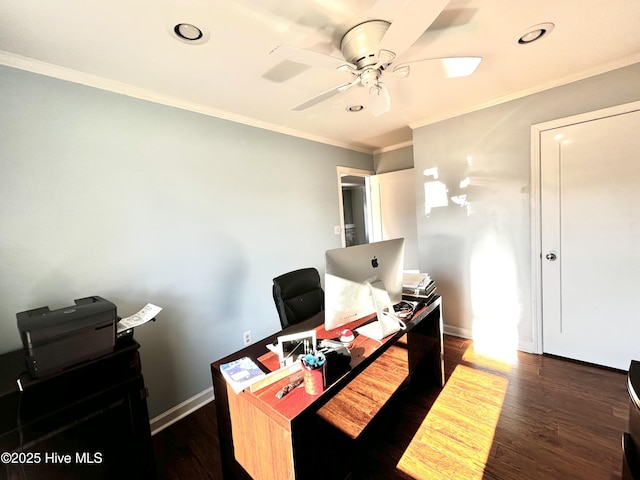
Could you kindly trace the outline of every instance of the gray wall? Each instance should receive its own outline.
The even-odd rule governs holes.
[[[374,164],[374,170],[376,174],[380,174],[400,170],[408,169],[414,167],[413,148],[410,144],[409,146],[407,146],[379,153],[374,154],[373,160]]]
[[[414,156],[416,175],[418,238],[420,254],[420,268],[429,272],[439,284],[439,291],[443,296],[445,322],[449,331],[469,335],[480,325],[490,324],[494,332],[509,330],[514,332],[521,348],[532,349],[530,222],[529,201],[530,189],[530,126],[537,123],[640,100],[640,63],[631,66],[414,130]],[[448,188],[449,206],[434,209],[426,215],[424,183],[434,179],[423,176],[423,170],[433,167],[439,168],[439,178]],[[460,206],[451,201],[451,196],[467,194],[468,205]],[[460,182],[468,176],[472,184],[466,188],[460,188]]]
[[[372,156],[320,144],[5,67],[0,67],[0,344],[0,353],[21,348],[15,313],[46,305],[55,308],[71,305],[76,298],[99,294],[115,303],[121,316],[131,315],[149,301],[164,308],[156,323],[137,328],[135,336],[140,343],[144,375],[150,391],[150,413],[153,417],[211,386],[209,363],[242,347],[242,331],[251,330],[254,341],[280,329],[271,294],[272,278],[291,269],[314,265],[323,273],[324,251],[342,245],[332,226],[340,224],[337,197],[336,165],[372,170]]]

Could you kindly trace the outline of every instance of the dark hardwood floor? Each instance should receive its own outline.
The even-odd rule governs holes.
[[[620,479],[622,463],[621,437],[628,424],[628,398],[625,373],[552,357],[518,353],[514,363],[498,361],[475,352],[472,341],[445,335],[445,364],[447,383],[443,389],[407,389],[400,392],[387,404],[376,421],[363,432],[353,480],[378,479],[391,480],[454,479],[523,480],[560,479],[565,480]],[[160,479],[221,479],[214,401],[154,436],[156,461]],[[332,480],[328,469],[327,480]]]

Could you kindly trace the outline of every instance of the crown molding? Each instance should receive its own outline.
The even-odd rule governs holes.
[[[99,76],[48,63],[0,50],[0,64],[10,67],[111,92],[151,102],[185,110],[241,124],[328,145],[368,154],[373,154],[373,149],[341,142],[263,121],[207,106],[125,83],[112,80]]]
[[[403,142],[393,145],[385,147],[380,148],[373,151],[373,154],[376,155],[380,154],[385,153],[413,145],[413,140],[410,140]]]
[[[604,73],[635,64],[640,62],[640,54],[634,54],[634,55],[620,59],[585,70],[527,89],[522,90],[475,105],[468,108],[450,112],[440,115],[431,116],[410,124],[409,125],[412,130],[452,118],[528,96],[537,93],[554,88],[565,85]]]

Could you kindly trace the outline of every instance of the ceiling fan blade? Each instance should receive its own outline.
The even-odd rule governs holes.
[[[377,86],[370,88],[370,94],[371,100],[370,107],[372,111],[373,115],[377,117],[389,111],[391,104],[389,92],[386,86],[382,82],[378,82]]]
[[[441,58],[440,60],[445,70],[447,78],[454,78],[468,76],[474,73],[482,60],[482,57],[451,57],[447,58]]]
[[[313,51],[282,45],[273,50],[269,53],[280,59],[296,62],[302,64],[324,68],[339,69],[346,66],[348,70],[356,70],[358,68],[343,59],[320,53]]]
[[[420,63],[425,63],[429,62],[434,63],[438,63],[443,68],[446,78],[455,78],[467,76],[473,74],[482,60],[482,57],[447,57],[443,58],[439,58],[423,59],[410,62],[406,64],[398,65],[393,71],[393,73],[402,71],[407,68]],[[404,76],[408,76],[408,70],[407,72]]]
[[[359,82],[359,76],[354,82],[343,84],[332,88],[323,92],[300,104],[293,108],[292,110],[297,111],[301,111],[313,106],[325,100],[345,91],[355,84]]]
[[[420,36],[424,33],[440,14],[448,4],[450,0],[408,0],[396,16],[379,44],[378,49],[384,49],[395,53],[396,57],[400,57],[407,49],[413,45]]]

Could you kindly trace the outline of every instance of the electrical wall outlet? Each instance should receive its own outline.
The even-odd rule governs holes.
[[[243,333],[243,345],[246,346],[251,344],[251,332],[249,331],[247,331]]]

